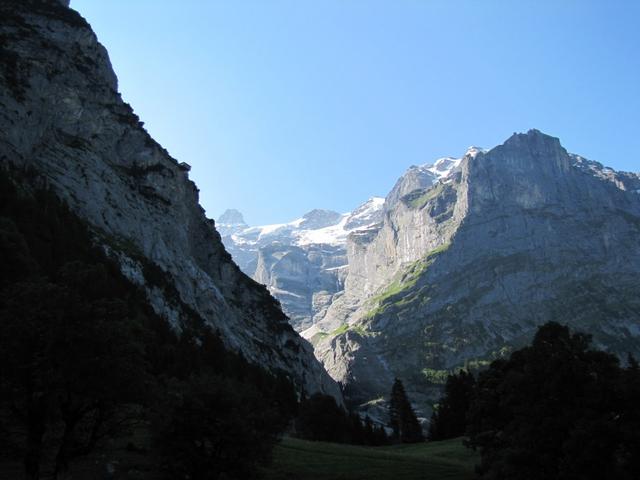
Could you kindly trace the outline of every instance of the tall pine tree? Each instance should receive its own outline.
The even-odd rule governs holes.
[[[404,387],[400,379],[396,378],[391,391],[389,410],[389,414],[390,420],[389,425],[392,429],[394,439],[403,443],[413,443],[422,441],[424,439],[420,424],[406,394]]]

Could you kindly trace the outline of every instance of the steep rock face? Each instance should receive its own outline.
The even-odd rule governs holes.
[[[130,107],[121,100],[107,54],[82,16],[57,1],[5,1],[0,4],[0,160],[33,171],[94,228],[97,240],[120,262],[123,272],[134,281],[144,286],[155,310],[179,328],[187,311],[195,312],[218,331],[228,346],[241,352],[249,359],[269,368],[284,370],[307,392],[322,391],[340,397],[338,388],[314,358],[310,346],[291,329],[286,318],[266,289],[243,274],[225,250],[212,220],[208,220],[198,202],[198,189],[188,178],[189,166],[176,161],[148,135]]]
[[[313,244],[302,247],[275,242],[260,249],[256,269],[253,278],[258,282],[265,285],[274,296],[280,301],[294,328],[301,330],[309,327],[323,317],[335,294],[344,288],[344,282],[346,258],[344,247],[338,246]]]
[[[593,334],[597,344],[619,354],[640,353],[640,176],[629,173],[620,173],[566,152],[557,139],[535,131],[516,135],[487,153],[473,148],[460,161],[458,165],[431,186],[406,189],[388,201],[383,226],[365,235],[351,235],[348,246],[348,271],[343,305],[333,304],[323,322],[305,334],[315,339],[316,353],[332,376],[344,385],[350,400],[357,404],[386,394],[395,375],[403,378],[425,413],[447,371],[462,365],[480,365],[529,339],[537,326],[549,320],[560,321]],[[342,322],[346,323],[336,335],[329,332]]]
[[[352,212],[343,214],[327,210],[315,209],[290,223],[252,227],[244,227],[226,222],[229,216],[221,217],[218,222],[225,220],[229,233],[223,236],[223,242],[243,271],[268,288],[271,293],[280,301],[294,328],[299,331],[309,328],[323,320],[329,307],[342,295],[345,277],[347,273],[346,245],[348,235],[354,232],[368,229],[378,224],[382,218],[384,199],[373,197]]]
[[[362,301],[371,297],[379,290],[396,280],[406,266],[431,251],[448,243],[466,213],[465,186],[456,180],[460,175],[460,165],[464,158],[473,158],[480,151],[472,146],[462,159],[445,158],[437,160],[433,165],[413,166],[398,180],[385,200],[384,221],[369,228],[353,232],[347,241],[348,274],[345,281],[344,293],[332,303],[323,319],[313,329],[306,331],[302,335],[315,342],[316,335],[333,331],[351,320],[354,314],[362,305]]]

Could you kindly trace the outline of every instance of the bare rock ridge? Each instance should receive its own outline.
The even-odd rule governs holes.
[[[8,163],[35,171],[70,207],[93,227],[98,240],[112,256],[118,259],[124,273],[135,282],[144,286],[154,309],[179,328],[186,311],[195,312],[218,331],[228,346],[243,353],[248,359],[274,370],[283,370],[308,393],[320,391],[342,398],[339,389],[314,357],[311,346],[291,328],[286,317],[268,291],[242,273],[225,250],[212,220],[207,219],[198,202],[198,189],[188,177],[189,166],[177,162],[149,136],[129,105],[122,101],[106,50],[100,45],[87,22],[64,1],[4,0],[0,5],[0,156],[3,165]]]
[[[566,151],[557,139],[533,129],[525,134],[515,134],[503,144],[488,151],[472,148],[461,159],[448,159],[448,172],[434,180],[429,169],[437,171],[437,165],[410,168],[386,198],[384,219],[378,228],[349,235],[346,246],[348,271],[343,295],[329,306],[323,319],[302,334],[310,338],[329,373],[343,385],[348,401],[359,404],[373,401],[386,393],[395,376],[402,377],[421,411],[427,414],[447,373],[460,366],[480,366],[529,340],[538,325],[553,319],[592,334],[597,345],[622,356],[640,354],[640,176],[634,173],[618,172]]]

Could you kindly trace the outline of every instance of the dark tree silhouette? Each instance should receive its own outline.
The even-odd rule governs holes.
[[[349,419],[345,411],[338,405],[333,397],[317,393],[301,403],[298,416],[295,423],[296,431],[300,438],[312,440],[345,443],[350,442]]]
[[[36,479],[43,436],[53,423],[61,423],[59,446],[56,456],[55,474],[67,470],[70,458],[90,452],[107,432],[114,433],[115,425],[125,426],[125,405],[140,401],[144,384],[142,353],[133,333],[134,322],[126,317],[124,304],[116,300],[94,299],[83,295],[71,285],[35,282],[18,284],[4,291],[0,306],[0,361],[3,365],[2,386],[11,408],[22,421],[29,437],[24,464],[32,477]],[[88,274],[79,270],[81,265],[73,265],[75,275]],[[101,287],[95,277],[94,282],[85,284],[97,288]]]
[[[183,382],[175,381],[170,387],[170,391],[154,418],[154,438],[157,443],[158,459],[168,478],[187,478],[195,480],[204,480],[221,478],[238,479],[257,477],[258,465],[266,462],[282,428],[282,419],[275,409],[265,409],[263,396],[253,387],[228,378],[201,375],[192,377]]]
[[[4,164],[0,172],[0,311],[0,461],[23,460],[26,478],[36,480],[44,469],[56,477],[69,468],[74,476],[73,463],[77,456],[103,451],[102,447],[128,434],[131,426],[137,426],[137,435],[127,438],[137,451],[166,459],[165,466],[178,469],[194,455],[193,469],[210,479],[223,470],[227,478],[248,478],[258,465],[267,461],[275,437],[296,411],[297,399],[293,385],[283,373],[268,372],[226,349],[218,335],[206,326],[200,317],[185,307],[180,334],[153,311],[143,291],[123,276],[118,265],[94,244],[92,230],[48,190],[31,186],[31,173],[13,169]],[[145,280],[171,294],[172,285],[162,270],[131,250],[127,252],[143,265]],[[154,422],[151,436],[148,418],[160,419],[159,409],[165,413],[163,420],[174,419],[173,423]],[[173,456],[158,454],[170,445],[176,445]],[[200,411],[201,426],[188,412]],[[207,450],[212,440],[218,441],[215,454]],[[185,445],[199,445],[205,446],[189,453]],[[160,434],[168,430],[180,433],[176,437]],[[209,474],[196,469],[204,465]],[[233,465],[241,459],[244,466]]]
[[[449,376],[446,383],[444,395],[432,415],[429,427],[429,440],[441,440],[459,437],[465,434],[467,423],[466,417],[471,403],[475,385],[475,377],[469,372],[464,370]]]
[[[469,445],[480,449],[482,460],[477,472],[482,479],[628,479],[639,478],[640,402],[640,376],[635,361],[623,370],[615,356],[590,348],[590,336],[579,333],[571,333],[567,327],[553,322],[539,328],[531,346],[514,352],[508,360],[497,360],[479,376],[476,393],[469,412]]]
[[[357,413],[347,411],[338,405],[333,397],[317,393],[302,401],[300,406],[298,415],[295,420],[295,435],[301,438],[310,440],[363,445],[385,445],[390,443],[382,425],[375,427],[368,416],[363,421]]]
[[[392,387],[389,406],[389,425],[393,431],[394,440],[406,443],[420,442],[424,439],[421,427],[404,389],[402,382],[397,377]]]

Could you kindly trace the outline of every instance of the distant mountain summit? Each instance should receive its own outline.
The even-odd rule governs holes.
[[[321,209],[315,209],[303,215],[298,227],[303,230],[316,230],[335,225],[339,222],[342,217],[340,213],[334,211]]]
[[[240,225],[246,225],[242,213],[235,209],[228,209],[219,217],[217,225],[229,225],[233,226]]]
[[[223,236],[232,234],[244,229],[247,225],[241,212],[235,209],[227,209],[218,219],[216,226],[219,233]]]
[[[565,150],[558,139],[536,130],[514,135],[491,151],[472,146],[460,157],[442,157],[431,163],[409,167],[385,198],[374,197],[346,215],[317,209],[287,224],[240,228],[222,239],[235,258],[248,261],[241,267],[271,291],[281,302],[294,327],[314,344],[316,355],[344,389],[350,402],[364,404],[385,395],[395,377],[402,377],[422,413],[428,415],[431,403],[440,395],[442,381],[450,371],[463,365],[478,367],[528,341],[538,325],[552,319],[593,334],[598,346],[623,355],[640,352],[640,177],[637,173],[619,172]]]
[[[558,139],[533,130],[513,135],[503,144],[487,151],[472,147],[460,158],[442,158],[432,165],[409,168],[386,198],[382,223],[366,232],[355,232],[347,238],[347,273],[342,294],[331,303],[322,319],[302,334],[311,340],[329,373],[342,384],[350,402],[364,403],[384,395],[395,377],[402,378],[427,415],[448,372],[463,366],[479,367],[530,340],[537,326],[552,319],[593,335],[597,345],[623,356],[640,354],[640,177],[637,173],[619,172],[564,150]]]
[[[315,209],[288,223],[251,227],[244,225],[241,214],[236,210],[228,210],[218,219],[217,226],[226,247],[243,271],[268,287],[272,294],[279,299],[294,328],[301,330],[308,328],[323,318],[324,314],[336,295],[341,294],[346,273],[346,251],[347,237],[357,231],[373,227],[382,221],[384,198],[372,197],[353,211],[342,214],[329,210]]]
[[[620,354],[640,354],[640,177],[637,173],[619,172],[565,150],[558,139],[533,129],[524,134],[515,134],[491,151],[472,146],[460,157],[444,157],[427,164],[409,167],[385,198],[374,197],[346,215],[318,209],[286,224],[239,228],[222,240],[243,269],[279,299],[293,326],[315,345],[315,354],[345,390],[351,402],[360,403],[384,396],[395,377],[402,377],[426,415],[439,394],[442,381],[451,370],[464,365],[480,366],[528,340],[538,325],[553,319],[594,334],[597,345]]]

